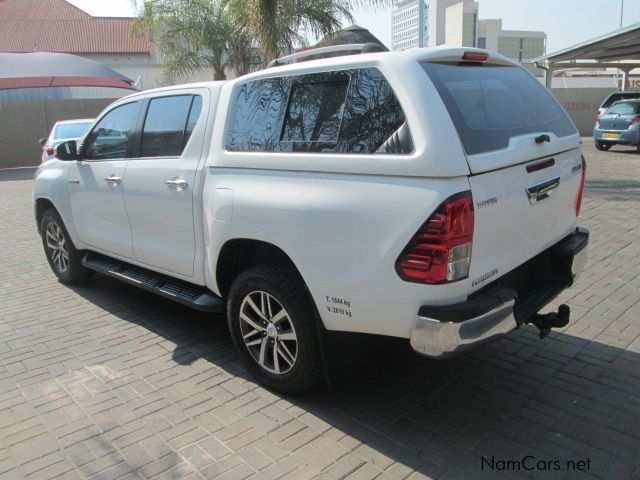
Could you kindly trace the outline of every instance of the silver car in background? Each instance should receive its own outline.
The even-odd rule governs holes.
[[[615,144],[635,146],[640,152],[640,99],[634,100],[625,100],[616,102],[601,115],[597,119],[593,134],[595,145],[598,150],[608,150]]]
[[[40,139],[39,143],[43,147],[42,154],[42,162],[45,162],[55,157],[55,148],[61,143],[70,140],[79,140],[93,123],[94,119],[73,119],[69,120],[59,121],[55,123],[48,137]]]

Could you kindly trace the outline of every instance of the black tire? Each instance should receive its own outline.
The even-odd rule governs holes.
[[[597,150],[604,151],[608,151],[612,146],[612,144],[606,143],[599,141],[595,141],[595,146]]]
[[[322,380],[323,374],[322,364],[316,328],[313,304],[298,273],[294,269],[272,265],[259,265],[243,271],[234,281],[229,291],[227,310],[229,328],[233,342],[245,367],[252,373],[259,382],[269,388],[284,394],[293,394],[305,392]],[[262,294],[266,294],[269,314],[262,320],[257,310],[253,308],[247,298],[252,299],[255,305],[258,299],[263,299]],[[281,316],[279,306],[285,310],[285,320],[269,321]],[[259,351],[265,350],[263,365],[259,363]],[[240,318],[241,308],[244,314],[243,318],[251,317],[251,324]],[[284,339],[285,335],[291,336],[292,331],[296,341]],[[248,336],[246,343],[260,343],[253,346],[246,345],[244,337]],[[292,367],[288,362],[293,358]],[[282,346],[283,342],[286,348],[286,353]],[[281,372],[276,374],[275,368]],[[251,325],[259,326],[260,330]],[[281,363],[281,369],[276,366]]]
[[[71,240],[63,222],[56,210],[51,208],[44,211],[41,218],[40,225],[40,231],[45,252],[46,257],[53,272],[60,282],[67,284],[75,284],[83,282],[90,278],[93,273],[93,271],[84,267],[81,262],[82,257],[82,253],[75,248]],[[56,253],[60,251],[60,245],[64,248],[67,256]],[[57,249],[51,246],[56,245]]]

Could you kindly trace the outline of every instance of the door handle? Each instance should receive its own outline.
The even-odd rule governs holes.
[[[122,178],[115,175],[116,174],[112,174],[104,178],[104,180],[109,184],[115,186],[121,184],[122,180]]]
[[[560,177],[556,177],[546,181],[526,188],[527,195],[530,203],[533,205],[547,198],[549,198],[554,191],[560,184]]]
[[[174,189],[178,191],[186,190],[187,189],[189,185],[188,184],[185,180],[178,177],[174,177],[176,178],[170,179],[165,181],[165,186],[166,184],[167,188]]]

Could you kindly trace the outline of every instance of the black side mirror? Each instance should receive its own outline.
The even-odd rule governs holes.
[[[68,161],[77,159],[77,144],[75,140],[69,140],[58,145],[55,150],[55,157],[60,160]]]
[[[40,138],[38,142],[41,146],[44,146],[46,142],[47,139],[43,137],[44,138]]]

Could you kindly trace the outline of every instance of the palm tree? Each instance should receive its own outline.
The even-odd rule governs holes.
[[[321,37],[339,29],[344,19],[352,23],[353,19],[350,10],[351,2],[344,0],[227,0],[236,24],[241,26],[252,33],[257,43],[257,47],[265,64],[285,52],[289,52],[304,43],[303,32],[307,32],[316,37]]]
[[[229,14],[229,10],[223,1],[201,0],[154,0],[145,2],[137,19],[133,24],[132,35],[149,33],[156,47],[162,55],[166,80],[173,83],[180,78],[203,69],[212,69],[214,80],[225,80],[227,69],[234,68],[236,76],[249,72],[251,60],[251,40],[244,30],[240,30],[235,27]]]
[[[390,0],[171,0],[146,0],[132,30],[132,35],[148,32],[163,56],[166,80],[172,81],[205,68],[212,68],[214,79],[225,79],[227,70],[233,69],[236,76],[244,75],[252,69],[264,66],[271,60],[305,43],[304,33],[309,33],[316,37],[322,37],[338,30],[344,21],[353,22],[351,8],[355,5],[386,5]]]

